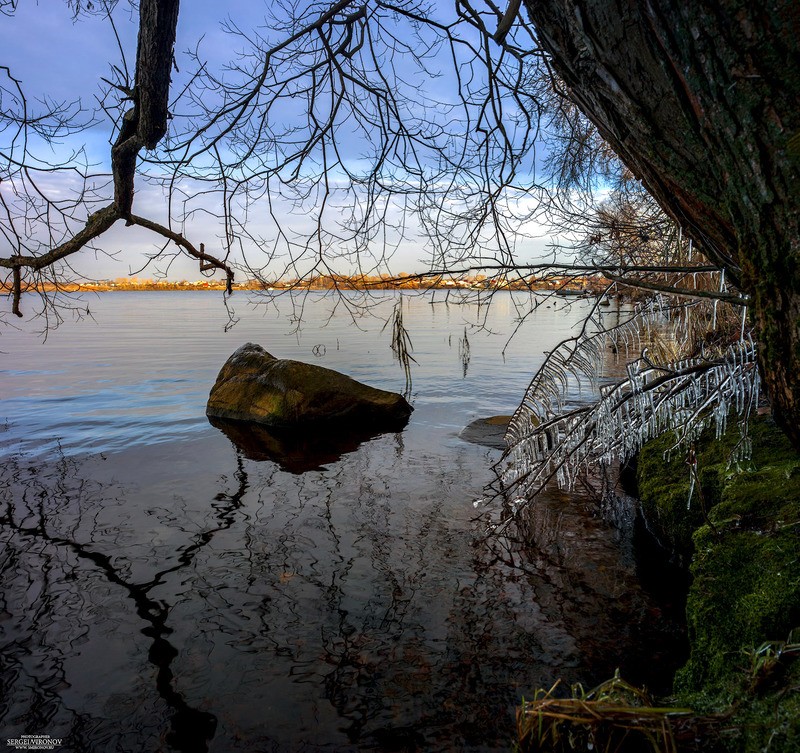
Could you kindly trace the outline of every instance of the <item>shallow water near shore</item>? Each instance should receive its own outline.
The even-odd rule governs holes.
[[[384,389],[403,391],[404,377],[390,350],[391,331],[382,327],[397,299],[391,292],[369,300],[376,317],[347,312],[359,297],[283,296],[270,308],[254,306],[240,293],[230,301],[241,321],[228,333],[221,298],[213,293],[125,293],[87,297],[94,320],[65,324],[44,342],[32,332],[5,330],[0,338],[0,474],[1,600],[0,731],[6,737],[46,733],[74,751],[508,751],[514,738],[514,705],[559,678],[593,684],[619,668],[635,682],[663,683],[675,658],[668,656],[674,629],[668,606],[640,585],[630,509],[622,503],[612,526],[588,497],[555,493],[543,500],[524,542],[488,536],[471,503],[484,495],[499,451],[461,440],[460,431],[476,418],[511,412],[546,350],[571,333],[585,303],[537,309],[501,354],[527,296],[498,293],[489,307],[446,305],[433,293],[406,297],[403,311],[414,345],[412,418],[403,432],[380,435],[314,470],[294,474],[273,461],[248,459],[203,415],[208,391],[225,359],[243,342],[255,341],[277,356],[319,363]],[[304,322],[298,334],[286,334],[302,305]]]

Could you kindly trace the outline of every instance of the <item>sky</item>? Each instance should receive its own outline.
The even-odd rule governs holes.
[[[119,47],[109,22],[102,14],[83,16],[76,21],[64,0],[21,0],[13,16],[0,16],[0,49],[4,50],[0,65],[8,65],[15,77],[21,81],[29,101],[80,99],[83,109],[96,117],[97,125],[57,144],[37,146],[44,157],[62,157],[74,149],[83,148],[99,172],[108,171],[110,144],[113,134],[111,123],[97,105],[105,78],[111,77],[111,64],[123,67],[120,46],[130,70],[134,67],[138,19],[124,0],[116,6],[113,16],[119,37]],[[220,25],[227,17],[245,31],[264,26],[265,4],[247,1],[215,3],[198,0],[181,4],[172,92],[183,86],[192,64],[185,52],[200,43],[202,58],[217,72],[245,44],[224,33]],[[149,232],[117,223],[97,244],[114,258],[87,249],[74,258],[74,267],[81,276],[94,279],[116,278],[139,271],[139,277],[151,277],[163,272],[173,279],[198,279],[198,262],[182,258],[138,271],[160,243]],[[421,238],[416,220],[389,206],[389,222],[376,235],[375,246],[380,238],[396,249],[390,265],[392,272],[420,272],[426,268],[432,248]],[[203,241],[209,252],[224,255],[221,225],[209,215],[218,209],[219,196],[194,201],[195,214],[181,230],[197,245]],[[242,247],[251,263],[260,264],[278,236],[274,221],[269,218],[266,198],[261,198],[247,215],[246,229],[261,242],[246,242]],[[313,231],[320,202],[312,195],[293,214],[290,203],[271,191],[271,209],[293,243],[301,234]],[[162,191],[138,181],[134,212],[166,223],[166,202]],[[335,224],[348,209],[348,202],[359,204],[359,195],[351,193],[325,209],[323,246],[336,251]],[[354,121],[348,119],[340,125],[336,138],[345,152],[345,163],[357,167],[364,134],[348,131]],[[446,101],[455,82],[446,76],[418,81],[420,100]],[[549,241],[546,227],[530,221],[524,227],[530,237],[521,241],[519,246],[528,256],[544,252]],[[288,100],[277,112],[290,130],[307,119],[303,101]],[[47,189],[63,194],[70,184],[66,176],[55,174],[46,176]],[[293,271],[287,264],[287,255],[284,250],[269,268],[277,273]],[[407,238],[401,239],[392,226],[403,220],[411,227]],[[343,254],[335,271],[347,272],[352,263]],[[532,199],[521,196],[515,209],[524,208]],[[412,76],[402,62],[395,74]],[[241,251],[234,248],[232,259],[241,261]],[[331,180],[336,184],[337,174],[331,170]],[[280,16],[281,11],[277,4],[272,10]],[[187,182],[184,188],[190,193],[193,187]]]

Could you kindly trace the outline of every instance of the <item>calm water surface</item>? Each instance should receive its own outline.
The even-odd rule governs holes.
[[[65,324],[42,342],[35,322],[0,334],[0,579],[0,737],[47,733],[73,751],[508,751],[514,736],[514,708],[522,696],[556,680],[596,682],[620,667],[634,680],[653,683],[661,658],[669,664],[669,618],[636,573],[630,519],[611,527],[587,498],[554,494],[543,501],[528,526],[529,545],[488,537],[471,503],[484,495],[498,451],[465,442],[458,435],[472,419],[511,412],[546,350],[572,331],[581,311],[541,306],[501,354],[526,297],[498,294],[489,308],[432,305],[431,294],[407,297],[403,313],[414,343],[412,420],[402,433],[381,435],[313,471],[292,474],[275,462],[250,460],[204,418],[206,396],[222,363],[242,342],[255,341],[277,356],[316,362],[385,389],[403,391],[404,377],[390,350],[390,328],[381,330],[397,299],[392,293],[373,300],[374,316],[351,318],[346,299],[282,297],[273,308],[253,307],[242,293],[232,299],[239,323],[228,333],[221,298],[213,293],[125,293],[87,297],[94,320]],[[300,333],[288,333],[304,302]]]

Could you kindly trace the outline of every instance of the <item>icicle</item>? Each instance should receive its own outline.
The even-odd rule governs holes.
[[[744,337],[745,325],[747,313],[747,306],[745,305],[741,307],[742,311],[741,318],[740,337],[739,339],[740,343],[743,343]]]

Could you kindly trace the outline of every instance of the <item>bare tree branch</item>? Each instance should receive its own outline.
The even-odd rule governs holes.
[[[228,264],[205,252],[204,244],[200,244],[199,250],[181,234],[175,232],[160,224],[139,216],[131,215],[129,219],[131,224],[143,227],[167,238],[183,249],[191,256],[199,260],[205,267],[201,266],[201,269],[215,268],[225,272],[227,281],[226,289],[229,296],[232,292],[232,285],[234,278],[234,271]]]

